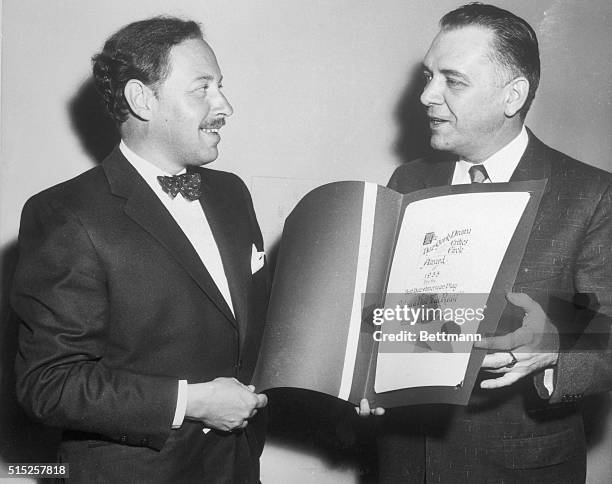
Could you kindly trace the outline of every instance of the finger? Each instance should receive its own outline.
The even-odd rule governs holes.
[[[501,368],[506,367],[512,363],[513,359],[509,352],[497,352],[495,353],[487,354],[484,359],[482,364],[482,368],[487,370],[490,369],[496,370]]]
[[[376,408],[371,410],[372,415],[377,416],[381,416],[385,414],[385,409],[381,407],[376,407]]]
[[[254,417],[258,412],[258,411],[255,407],[250,413],[248,417],[249,419]]]
[[[358,415],[362,417],[366,417],[369,416],[371,411],[368,400],[364,398],[365,399],[361,399],[360,404],[358,408],[356,408]]]
[[[493,368],[483,368],[483,371],[486,371],[487,373],[496,374],[501,374],[506,373],[512,371],[514,367],[504,366],[504,367],[492,369]]]
[[[256,394],[257,401],[255,405],[255,408],[262,408],[266,406],[268,402],[268,399],[266,395],[264,394]]]
[[[237,430],[246,428],[248,424],[248,422],[249,421],[245,420],[237,427],[236,428]]]
[[[253,385],[248,385],[246,388],[251,392],[255,392],[255,386]]]
[[[475,341],[474,346],[479,348],[499,350],[511,350],[520,346],[523,346],[531,342],[533,338],[533,332],[523,326],[513,332],[500,336],[495,336],[483,338],[481,341]]]
[[[524,371],[515,368],[510,371],[502,376],[498,378],[483,380],[480,384],[481,388],[486,389],[494,389],[509,386],[513,384],[517,381],[524,376]]]
[[[509,292],[506,296],[507,300],[512,304],[521,308],[525,311],[526,314],[542,311],[541,306],[535,301],[531,297],[524,293],[515,293]]]

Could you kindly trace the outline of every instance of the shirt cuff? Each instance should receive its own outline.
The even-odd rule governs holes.
[[[187,400],[187,380],[178,380],[178,391],[176,409],[172,426],[173,429],[177,429],[180,428],[184,420],[186,412]]]
[[[549,396],[553,394],[554,388],[554,369],[552,368],[547,368],[544,372],[543,383],[544,387],[548,390],[549,394]]]

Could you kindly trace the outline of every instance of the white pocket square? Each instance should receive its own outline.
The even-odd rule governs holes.
[[[251,265],[251,271],[253,275],[258,271],[264,266],[265,258],[265,251],[258,251],[254,243],[252,246]]]

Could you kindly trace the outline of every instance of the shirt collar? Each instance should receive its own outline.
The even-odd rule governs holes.
[[[501,149],[492,155],[482,163],[492,183],[501,183],[509,181],[526,149],[528,142],[528,135],[524,124],[521,131],[514,139]],[[469,177],[468,170],[473,164],[463,160],[459,160],[456,164],[455,170],[459,170],[461,175]]]
[[[156,193],[163,192],[157,178],[159,176],[173,176],[146,160],[137,154],[128,147],[122,139],[118,147],[128,161],[137,171],[147,183]],[[176,175],[186,173],[185,169]]]

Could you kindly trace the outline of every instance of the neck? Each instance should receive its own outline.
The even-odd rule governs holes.
[[[163,150],[156,146],[156,144],[147,138],[145,134],[141,133],[140,130],[135,129],[126,122],[121,130],[121,137],[127,147],[143,159],[169,174],[174,175],[182,171],[185,167],[168,159],[164,154]]]
[[[483,162],[502,149],[516,138],[520,133],[523,126],[522,122],[514,123],[506,129],[500,130],[490,139],[488,144],[478,151],[467,156],[459,154],[461,158],[470,163],[479,164]]]

